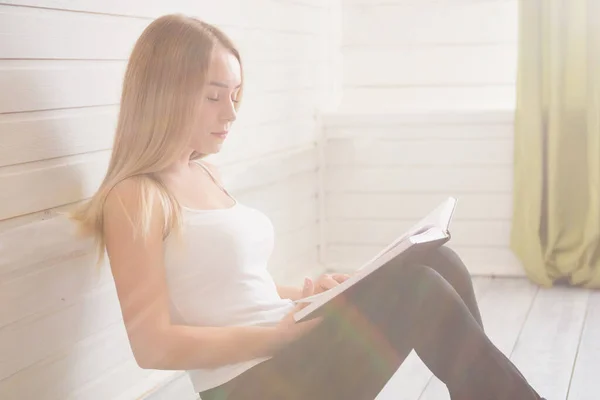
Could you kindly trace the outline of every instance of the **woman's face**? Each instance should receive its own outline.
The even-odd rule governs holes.
[[[213,154],[219,152],[236,117],[236,112],[235,108],[241,83],[241,68],[237,58],[224,48],[216,47],[213,53],[211,65],[208,72],[200,108],[196,116],[194,130],[191,141],[191,147],[196,151],[203,154]]]

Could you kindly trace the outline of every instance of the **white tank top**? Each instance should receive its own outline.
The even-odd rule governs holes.
[[[165,264],[172,322],[192,326],[245,326],[252,325],[271,326],[276,324],[295,307],[293,301],[281,299],[277,292],[275,283],[266,268],[274,245],[274,235],[273,226],[267,216],[255,209],[242,205],[234,198],[235,203],[231,208],[210,210],[183,209],[184,220],[180,243],[176,235],[165,240]],[[223,384],[255,365],[268,359],[267,357],[212,369],[200,369],[187,371],[196,391],[200,392]],[[229,194],[217,181],[208,168],[197,162],[225,193]]]

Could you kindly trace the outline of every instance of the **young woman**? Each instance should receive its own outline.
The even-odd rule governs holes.
[[[506,357],[486,338],[467,269],[456,255],[446,247],[405,258],[401,267],[385,266],[325,306],[321,317],[297,323],[292,318],[298,298],[329,289],[347,278],[341,275],[325,275],[299,289],[276,286],[266,268],[273,245],[273,228],[264,214],[237,202],[221,184],[217,171],[202,158],[219,151],[235,118],[242,95],[243,81],[241,57],[231,41],[217,28],[201,21],[176,14],[155,19],[144,31],[133,49],[124,81],[117,129],[110,164],[104,181],[93,198],[72,215],[84,232],[96,237],[101,254],[107,252],[133,354],[142,369],[187,370],[202,399],[312,399],[373,400],[413,348],[432,371],[447,385],[453,400],[516,399],[527,400],[540,398]]]

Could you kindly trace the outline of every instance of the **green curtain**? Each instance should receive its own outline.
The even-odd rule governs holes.
[[[517,96],[515,119],[513,223],[511,235],[511,248],[522,263],[528,277],[544,287],[560,283],[600,289],[600,21],[600,0],[519,0],[519,36]]]

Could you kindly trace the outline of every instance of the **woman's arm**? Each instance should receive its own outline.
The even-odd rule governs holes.
[[[155,197],[148,237],[144,240],[141,234],[139,221],[139,202],[140,180],[125,180],[118,185],[110,193],[105,204],[104,219],[104,232],[107,250],[127,333],[135,359],[141,368],[178,370],[214,367],[272,354],[279,347],[303,334],[310,326],[302,324],[287,324],[276,327],[196,327],[171,324],[170,319],[163,256],[163,228],[162,207]]]

